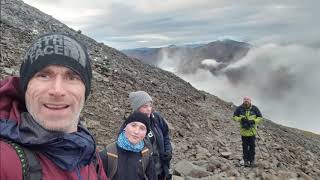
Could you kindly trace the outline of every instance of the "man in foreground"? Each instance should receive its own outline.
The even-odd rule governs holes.
[[[73,37],[69,35],[57,33],[43,35],[37,38],[27,50],[20,68],[20,77],[11,77],[0,82],[0,179],[12,180],[33,179],[55,180],[56,179],[88,179],[92,180],[97,179],[107,179],[100,159],[96,152],[96,144],[93,137],[86,128],[79,123],[80,113],[89,94],[90,94],[92,71],[88,54],[84,46]]]

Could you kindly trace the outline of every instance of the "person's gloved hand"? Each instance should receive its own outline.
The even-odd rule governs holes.
[[[170,153],[164,152],[166,153],[161,154],[160,157],[161,160],[168,162],[172,159],[172,154]]]
[[[255,123],[255,121],[253,120],[248,120],[250,124],[254,125]]]
[[[165,178],[167,179],[165,180],[172,180],[172,174],[168,174]]]
[[[241,121],[247,121],[249,120],[245,117],[243,117],[242,116]]]
[[[241,127],[245,129],[249,129],[253,127],[254,127],[254,121],[250,120],[249,120],[245,117],[244,116],[241,120]]]

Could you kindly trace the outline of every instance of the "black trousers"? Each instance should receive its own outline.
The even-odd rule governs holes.
[[[255,136],[251,136],[245,137],[247,136],[242,136],[242,141],[243,153],[243,157],[244,161],[249,161],[251,162],[255,160],[255,142],[256,138]]]

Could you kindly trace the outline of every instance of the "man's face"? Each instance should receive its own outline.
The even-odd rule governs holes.
[[[152,112],[152,102],[149,102],[141,106],[138,110],[140,112],[146,114],[149,118]]]
[[[134,145],[139,143],[139,142],[143,140],[146,135],[147,131],[146,125],[140,122],[132,122],[128,124],[127,124],[124,130],[125,130],[125,134],[130,143],[134,144]]]
[[[25,98],[28,111],[34,119],[37,122],[44,128],[48,130],[64,132],[69,133],[77,131],[77,126],[79,119],[80,113],[83,107],[85,99],[85,86],[79,75],[64,66],[53,65],[49,65],[34,75],[29,82],[27,88]]]
[[[251,102],[246,100],[244,100],[243,103],[246,108],[249,108],[251,106]]]

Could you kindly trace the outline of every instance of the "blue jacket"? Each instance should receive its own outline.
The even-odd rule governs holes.
[[[233,120],[240,123],[243,118],[254,121],[254,126],[251,128],[250,129],[240,128],[240,132],[241,136],[247,136],[245,137],[251,136],[255,136],[256,134],[256,130],[257,124],[259,124],[264,120],[260,111],[256,106],[252,105],[248,108],[246,108],[242,105],[238,106],[235,111],[233,116]]]

